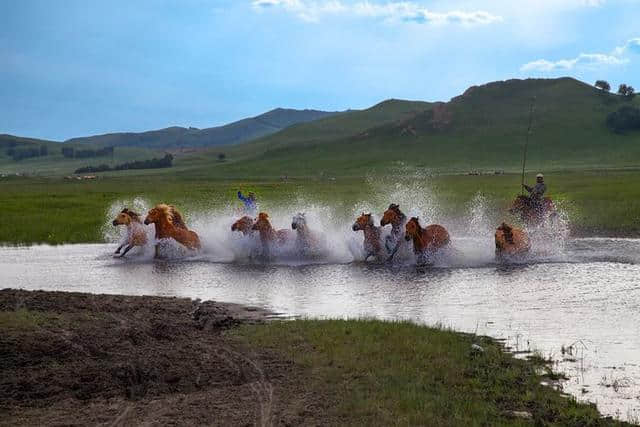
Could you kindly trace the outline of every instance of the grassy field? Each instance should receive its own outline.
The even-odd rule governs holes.
[[[333,396],[337,403],[326,416],[340,425],[525,425],[554,425],[577,426],[618,424],[613,421],[600,418],[595,406],[581,404],[540,383],[546,378],[538,372],[545,371],[543,362],[539,358],[527,361],[515,359],[490,339],[407,323],[398,323],[369,320],[304,320],[288,322],[275,322],[264,325],[243,326],[230,332],[251,346],[272,351],[307,369],[311,376],[312,388],[318,393]],[[471,347],[472,343],[480,345],[485,351],[475,354]],[[514,415],[514,411],[531,418],[525,420]]]
[[[400,202],[404,205],[423,196],[422,188],[432,191],[435,202],[443,217],[452,219],[464,217],[469,202],[480,193],[487,201],[488,209],[495,213],[496,222],[502,219],[514,220],[505,213],[509,202],[518,192],[520,177],[516,174],[471,176],[463,175],[445,175],[431,176],[420,174],[414,176],[343,177],[333,180],[325,178],[292,178],[286,181],[269,178],[263,180],[209,179],[187,175],[175,176],[151,174],[147,175],[106,176],[92,181],[69,181],[59,178],[12,178],[0,180],[0,199],[3,211],[3,220],[0,224],[0,241],[8,244],[102,242],[101,228],[111,204],[141,197],[151,203],[165,202],[175,204],[187,215],[196,212],[204,212],[230,204],[239,204],[234,195],[238,189],[255,191],[261,202],[261,208],[266,211],[289,206],[300,196],[309,202],[332,207],[338,215],[351,215],[355,205],[364,200],[375,208],[374,214],[379,215],[390,202]],[[550,173],[546,175],[549,195],[567,211],[573,231],[580,234],[601,235],[636,235],[640,233],[640,171],[633,170]],[[404,201],[389,199],[396,182],[406,189],[401,196]],[[531,183],[534,178],[530,173],[526,180]]]

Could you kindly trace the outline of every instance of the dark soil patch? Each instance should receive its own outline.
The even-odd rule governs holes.
[[[224,333],[227,329],[243,323],[263,321],[269,313],[233,305],[174,298],[119,296],[55,292],[32,292],[6,289],[0,292],[0,425],[120,425],[143,424],[217,425],[324,424],[327,420],[321,417],[332,401],[309,390],[308,372],[273,352],[247,348]]]

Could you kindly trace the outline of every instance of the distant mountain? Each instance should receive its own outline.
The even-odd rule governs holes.
[[[129,146],[153,148],[208,147],[222,145],[237,144],[278,132],[294,124],[304,123],[328,117],[340,113],[305,109],[301,110],[277,108],[261,115],[245,119],[221,126],[203,129],[174,127],[138,133],[116,133],[69,139],[64,143],[90,143],[102,146]]]

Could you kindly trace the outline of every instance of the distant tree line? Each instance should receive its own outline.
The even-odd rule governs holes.
[[[167,154],[161,158],[154,158],[150,160],[128,162],[111,167],[109,165],[103,164],[96,166],[89,166],[76,169],[74,173],[78,174],[111,171],[115,171],[133,169],[144,169],[163,168],[172,167],[173,156],[171,154]]]
[[[114,153],[114,146],[106,147],[100,149],[95,150],[89,149],[82,149],[77,150],[72,147],[63,147],[62,152],[63,156],[69,158],[84,158],[101,157],[115,154]]]
[[[14,161],[18,161],[23,159],[49,155],[48,154],[48,147],[45,145],[40,145],[40,146],[24,148],[17,148],[15,145],[6,150],[6,154],[11,157]]]

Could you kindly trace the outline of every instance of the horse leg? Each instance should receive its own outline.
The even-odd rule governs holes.
[[[402,242],[401,238],[400,240],[399,238],[395,246],[391,252],[388,258],[387,257],[387,262],[391,262],[393,258],[399,249],[400,246]]]
[[[120,245],[114,253],[117,254],[119,254],[121,249],[125,246],[125,244],[121,244],[123,245]]]
[[[123,253],[120,256],[121,258],[125,256],[127,252],[131,250],[134,246],[135,245],[128,245],[125,249]]]

